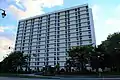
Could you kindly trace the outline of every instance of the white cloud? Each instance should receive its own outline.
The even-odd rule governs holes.
[[[10,4],[7,6],[6,7],[7,10],[5,11],[10,12],[14,15],[19,19],[26,18],[32,16],[39,15],[44,13],[43,8],[45,7],[50,8],[56,6],[61,6],[63,4],[63,0],[8,0],[4,1],[1,1],[5,4],[11,3],[10,2],[10,1],[14,2],[17,6],[14,5],[12,4]],[[10,26],[0,26],[0,62],[3,58],[3,56],[4,56],[9,53],[10,53],[10,50],[8,48],[9,46],[14,47],[15,40],[15,36],[16,32],[15,34],[14,29],[18,28],[13,26],[8,27]],[[21,9],[20,9],[22,7],[24,7],[25,11]],[[6,32],[8,31],[6,30],[11,31],[9,35],[9,32]],[[19,9],[18,7],[16,7],[19,6],[20,7]],[[0,4],[1,6],[1,2]]]
[[[114,17],[115,18],[111,18],[107,19],[105,23],[106,23],[106,28],[108,29],[109,33],[112,33],[120,31],[120,19],[118,19]],[[119,16],[119,18],[120,18],[120,17]]]
[[[92,6],[92,8],[93,16],[94,20],[98,20],[99,16],[98,18],[99,14],[98,16],[99,12],[100,14],[101,8],[100,6],[95,4],[95,5]]]
[[[0,37],[0,61],[3,60],[3,56],[5,56],[5,55],[10,53],[11,52],[11,48],[9,51],[9,46],[12,47],[14,47],[14,40],[11,40],[5,37]]]
[[[106,20],[106,24],[113,26],[119,26],[120,24],[120,19],[113,18],[109,18],[111,19]]]
[[[101,16],[103,15],[101,13],[103,12],[102,9],[101,5],[95,4],[94,4],[91,6],[93,15],[94,23],[95,33],[96,39],[96,43],[97,45],[101,43],[102,42],[100,41],[105,39],[105,35],[101,36],[101,31],[104,35],[104,29],[103,25],[104,23]],[[102,21],[101,22],[101,20],[102,20]]]
[[[119,16],[120,10],[120,5],[117,6],[113,8],[109,7],[110,9],[108,9],[108,6],[106,7],[101,6],[103,5],[98,5],[96,4],[92,6],[93,14],[95,29],[96,39],[97,45],[101,43],[101,41],[103,41],[108,38],[106,37],[110,34],[114,34],[112,33],[120,31],[120,25],[119,27],[120,23],[120,14]],[[107,9],[109,10],[107,11],[106,12]],[[110,11],[110,15],[109,13]]]
[[[10,47],[8,46],[13,47],[14,47],[15,39],[15,34],[16,34],[14,30],[17,28],[14,26],[0,26],[0,62],[3,58],[4,55],[5,57],[5,55],[10,53],[11,50],[7,49]]]
[[[2,27],[0,27],[0,32],[4,32],[4,28]]]
[[[0,32],[5,32],[5,30],[8,30],[15,34],[16,33],[12,30],[15,30],[17,28],[14,26],[0,26]]]
[[[113,13],[113,16],[109,17],[110,18],[106,19],[105,24],[106,22],[106,28],[108,29],[109,33],[112,33],[120,31],[120,14],[119,16],[120,10],[120,5],[117,5],[113,11],[112,15]]]
[[[43,8],[45,7],[50,8],[58,5],[59,6],[63,4],[63,0],[17,0],[16,2],[19,6],[21,2],[21,5],[23,5],[25,10],[25,11],[22,10],[17,8],[15,5],[10,5],[8,9],[10,12],[14,13],[14,16],[15,14],[17,18],[21,19],[33,16],[43,14],[44,13]]]
[[[118,5],[115,10],[114,12],[116,13],[114,14],[120,17],[119,12],[120,14],[120,5]]]

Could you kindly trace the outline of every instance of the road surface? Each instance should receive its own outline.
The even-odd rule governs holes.
[[[120,78],[79,78],[81,77],[73,78],[65,78],[61,77],[60,79],[40,79],[28,78],[19,78],[7,77],[0,77],[0,80],[120,80]]]

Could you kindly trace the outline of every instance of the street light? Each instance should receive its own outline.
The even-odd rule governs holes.
[[[119,50],[120,48],[114,48],[115,50]]]
[[[6,10],[0,9],[2,12],[2,17],[3,19],[6,15],[5,11]]]

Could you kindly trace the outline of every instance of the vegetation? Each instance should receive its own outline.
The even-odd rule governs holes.
[[[27,61],[29,57],[26,55],[20,52],[13,52],[11,53],[6,57],[4,59],[0,64],[0,71],[3,72],[14,72],[23,71],[23,67],[26,68],[28,67],[28,65]]]
[[[70,50],[69,48],[68,55],[70,58],[67,60],[66,65],[67,66],[69,67],[69,70],[66,70],[71,72],[71,67],[76,67],[76,69],[80,71],[81,68],[82,72],[85,68],[84,65],[88,63],[89,63],[91,53],[95,51],[93,51],[94,47],[91,46],[75,46],[77,47],[72,47]]]
[[[93,73],[91,72],[96,69],[97,73],[100,67],[105,73],[106,68],[107,68],[111,69],[108,71],[112,72],[116,72],[119,73],[120,71],[120,33],[118,32],[113,34],[112,34],[107,37],[107,40],[103,41],[101,44],[96,47],[91,46],[93,45],[80,46],[76,46],[71,48],[67,51],[68,57],[68,58],[65,64],[65,69],[61,69],[60,71],[60,65],[58,64],[54,67],[48,66],[44,68],[43,69],[42,71],[46,73],[52,74],[58,74],[60,72],[70,73],[72,72],[77,73],[75,72],[83,74],[84,73],[89,72]],[[27,60],[30,58],[29,56],[24,54],[20,52],[12,52],[1,62],[0,63],[0,71],[3,72],[16,72],[24,70],[22,69],[25,68],[27,70],[29,70],[28,64]],[[90,65],[88,66],[91,67],[92,67],[92,69],[88,71],[86,68],[86,64]],[[81,73],[82,71],[83,73]]]
[[[119,59],[120,55],[120,33],[115,33],[113,34],[108,36],[107,39],[108,40],[103,41],[102,44],[98,45],[97,47],[93,47],[88,45],[89,46],[79,46],[73,47],[70,49],[69,50],[67,53],[68,53],[69,58],[66,62],[66,71],[67,71],[71,72],[71,67],[75,67],[73,68],[77,70],[75,71],[82,71],[86,70],[85,66],[86,68],[85,64],[90,64],[90,65],[92,68],[93,71],[94,69],[98,71],[99,67],[100,68],[104,71],[105,71],[105,68],[110,68],[111,71],[118,71],[119,73],[120,69],[120,57]]]

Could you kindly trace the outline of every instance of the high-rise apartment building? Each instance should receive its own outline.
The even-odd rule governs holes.
[[[53,12],[25,19],[19,21],[16,39],[15,50],[16,51],[21,51],[25,53],[27,53],[31,55],[30,66],[31,69],[37,69],[37,68],[41,69],[43,66],[48,65],[55,66],[58,62],[60,65],[60,67],[64,67],[64,64],[66,60],[66,52],[70,47],[75,46],[87,45],[91,45],[91,44],[95,46],[96,44],[94,28],[92,12],[92,9],[87,6],[89,5],[85,4],[83,5],[81,5]]]

